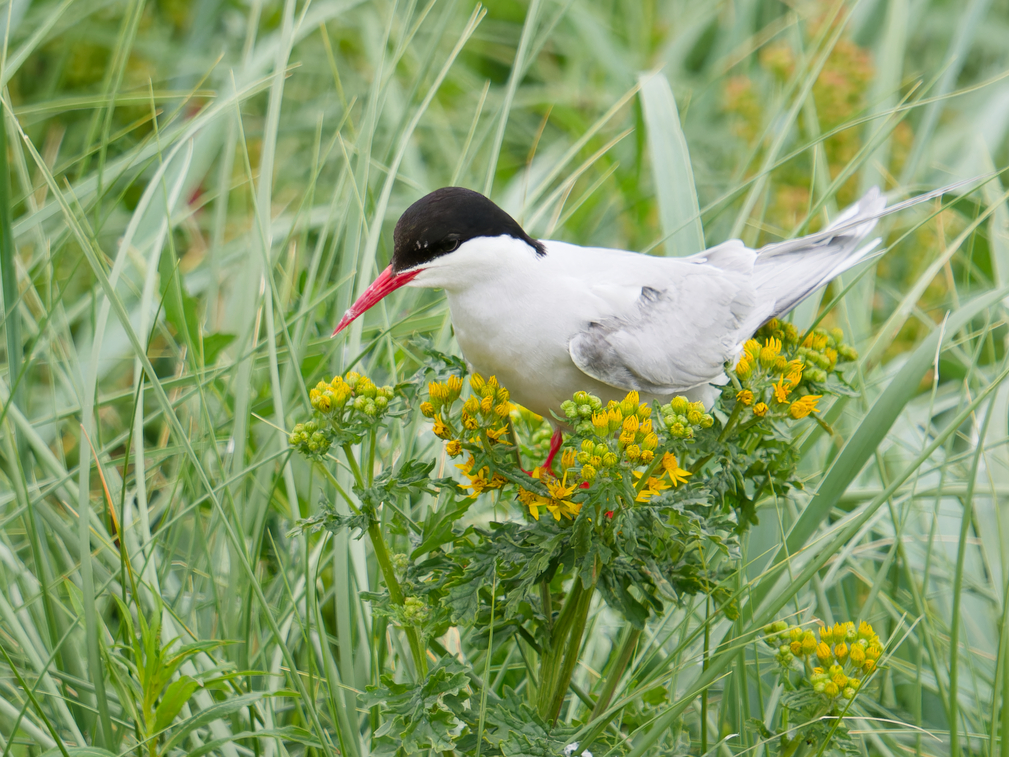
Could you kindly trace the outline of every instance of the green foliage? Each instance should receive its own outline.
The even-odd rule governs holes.
[[[649,416],[669,442],[686,479],[638,503],[627,457],[604,469],[578,460],[554,479],[515,472],[513,445],[528,468],[545,458],[550,426],[522,411],[492,449],[487,434],[452,458],[421,415],[426,383],[463,374],[442,295],[404,287],[332,340],[341,313],[389,259],[393,223],[423,193],[448,184],[484,189],[534,236],[638,251],[683,250],[736,237],[757,246],[821,228],[873,184],[890,200],[1006,165],[1007,8],[997,3],[647,3],[553,2],[471,4],[268,0],[257,2],[15,0],[0,11],[4,33],[0,272],[3,296],[0,421],[0,745],[7,755],[299,753],[368,755],[385,716],[362,695],[385,674],[413,687],[450,656],[467,670],[468,692],[455,752],[580,754],[754,754],[776,748],[746,722],[802,724],[802,694],[782,691],[760,635],[779,616],[805,628],[815,619],[865,617],[888,639],[888,664],[853,702],[860,720],[817,721],[815,744],[843,729],[869,754],[988,754],[1004,749],[1009,650],[1004,533],[1009,533],[1005,321],[1009,212],[1002,177],[882,219],[876,230],[887,253],[802,303],[770,337],[843,327],[859,357],[821,390],[808,363],[799,395],[824,394],[816,420],[795,418],[772,398],[779,374],[764,375],[720,446],[744,381],[727,389],[709,432],[672,407]],[[356,369],[382,385],[346,413],[345,437],[325,436],[307,385]],[[432,463],[427,490],[380,491],[404,465]],[[587,464],[600,482],[557,499],[557,489],[580,485]],[[773,419],[746,428],[759,393]],[[194,644],[208,644],[172,670],[176,654]],[[387,386],[396,395],[382,414],[377,399]]]

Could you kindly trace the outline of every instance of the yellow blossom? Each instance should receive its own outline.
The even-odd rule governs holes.
[[[786,382],[792,385],[792,389],[801,382],[804,364],[801,360],[796,359],[791,361],[787,365],[787,372],[785,376]]]
[[[493,396],[485,396],[482,400],[480,404],[480,408],[483,413],[487,414],[492,412],[493,408]]]
[[[664,480],[664,476],[660,477],[649,477],[644,487],[636,497],[636,502],[646,502],[663,491],[670,488],[670,484]],[[638,471],[633,471],[635,478],[640,479],[643,474]]]
[[[752,405],[753,400],[753,392],[750,390],[742,390],[738,392],[737,391],[736,400],[746,406]]]
[[[450,401],[459,397],[462,389],[462,381],[461,377],[454,375],[448,377],[445,383],[448,398]]]
[[[822,395],[806,395],[791,403],[789,410],[790,415],[797,420],[803,418],[814,412],[818,412],[817,404]]]
[[[474,460],[471,456],[466,463],[456,465],[455,467],[461,470],[464,476],[469,480],[470,484],[459,484],[460,488],[473,490],[471,496],[475,497],[486,491],[501,488],[508,481],[499,474],[491,475],[487,466],[482,467],[476,474],[472,474],[472,468],[474,464]]]
[[[821,663],[825,664],[832,658],[831,650],[827,643],[821,641],[816,648],[816,654]]]
[[[743,356],[735,366],[735,372],[740,379],[745,380],[749,377],[752,371],[752,367],[750,362]]]
[[[636,415],[630,415],[624,419],[622,426],[625,432],[629,432],[633,434],[637,432],[639,427],[639,421]]]
[[[457,457],[462,451],[462,446],[460,440],[451,440],[447,442],[446,447],[447,454],[451,457]]]
[[[498,428],[490,428],[486,429],[486,433],[488,437],[494,441],[499,441],[501,437],[507,433],[508,429],[508,425],[506,424]]]
[[[561,466],[564,471],[575,466],[576,460],[576,450],[568,448],[564,450],[561,456]]]
[[[766,339],[765,345],[760,349],[759,360],[763,365],[773,365],[781,350],[781,341],[773,337]]]
[[[761,350],[761,346],[758,340],[750,338],[744,345],[744,353],[748,358],[750,362],[755,362],[758,360]]]
[[[764,402],[758,402],[753,408],[753,412],[755,416],[760,417],[764,417],[767,413],[769,408]]]
[[[498,416],[503,418],[509,415],[512,411],[514,407],[511,403],[507,402],[502,402],[494,407],[494,413]]]
[[[444,439],[449,439],[451,436],[451,432],[449,428],[439,416],[435,414],[434,418],[433,433],[438,437]]]
[[[424,416],[429,418],[433,418],[435,414],[435,408],[431,402],[426,401],[421,403],[420,408],[421,412]]]
[[[787,398],[792,387],[784,385],[784,376],[782,376],[777,383],[774,384],[773,389],[775,400],[779,403],[784,403],[788,401]]]
[[[477,373],[473,373],[470,378],[470,384],[472,388],[475,392],[480,392],[485,384],[483,377]]]
[[[669,476],[673,486],[677,486],[681,483],[686,483],[686,479],[692,475],[692,473],[683,469],[679,468],[677,458],[672,453],[664,452],[661,466]]]

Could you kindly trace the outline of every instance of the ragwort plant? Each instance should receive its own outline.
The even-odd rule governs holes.
[[[716,404],[710,410],[679,395],[666,404],[643,402],[636,391],[609,403],[582,390],[562,405],[565,442],[552,467],[538,465],[539,446],[526,443],[542,437],[493,376],[464,375],[459,362],[426,349],[430,361],[409,383],[384,388],[354,371],[319,383],[309,391],[315,418],[294,428],[289,443],[328,476],[350,514],[330,505],[300,527],[367,534],[381,570],[385,591],[368,593],[374,611],[400,629],[410,650],[412,671],[384,669],[364,699],[372,708],[373,738],[381,753],[409,754],[426,749],[471,754],[517,754],[534,744],[546,753],[597,739],[620,752],[629,726],[647,713],[619,722],[613,719],[625,707],[610,705],[645,625],[695,595],[704,595],[729,619],[738,616],[729,578],[738,570],[739,537],[756,519],[754,504],[767,491],[797,489],[795,440],[805,424],[818,422],[821,398],[849,392],[837,366],[858,357],[839,330],[800,334],[793,325],[772,320],[746,343]],[[589,613],[602,603],[621,618],[628,630],[605,676],[588,692],[572,683],[581,657]],[[422,414],[444,446],[441,471],[459,470],[456,478],[433,474],[438,460],[376,458],[387,424],[412,413]],[[510,674],[502,696],[490,691],[480,666],[445,649],[453,627],[490,658],[522,659],[522,673]],[[331,472],[334,462],[345,463],[355,481],[349,493]],[[414,506],[423,492],[436,496],[436,505],[421,509]]]

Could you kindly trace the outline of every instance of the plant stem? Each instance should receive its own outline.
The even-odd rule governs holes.
[[[369,537],[382,574],[388,589],[391,602],[402,607],[405,603],[403,592],[397,578],[381,528],[375,520],[368,525]],[[406,635],[418,678],[424,678],[427,673],[427,662],[423,645],[416,628],[406,627],[402,629]],[[360,468],[349,444],[343,446],[349,465],[358,485],[363,487],[364,484]]]
[[[591,713],[590,720],[601,716],[607,709],[615,691],[632,657],[641,635],[641,630],[631,627],[629,631],[625,636],[622,643],[616,660],[608,673],[602,690],[596,704]]]
[[[577,602],[574,618],[568,635],[567,646],[549,705],[547,722],[556,723],[570,684],[580,654],[583,635],[594,591],[595,583],[588,589],[583,591]],[[576,577],[576,583],[581,581]]]

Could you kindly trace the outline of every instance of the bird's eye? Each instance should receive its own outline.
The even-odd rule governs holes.
[[[460,241],[459,237],[452,235],[453,236],[446,237],[442,245],[444,252],[450,252],[455,251],[460,245]]]

